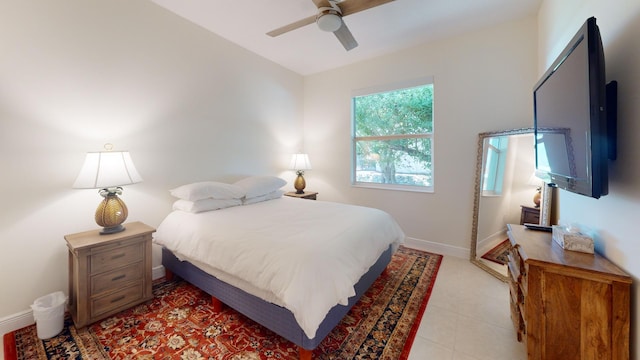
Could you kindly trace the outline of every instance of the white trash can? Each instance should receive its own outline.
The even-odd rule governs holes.
[[[66,298],[63,292],[59,291],[37,298],[31,306],[36,324],[38,338],[43,339],[47,339],[55,336],[62,331],[64,324],[64,317]]]

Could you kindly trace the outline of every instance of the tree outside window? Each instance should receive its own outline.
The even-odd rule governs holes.
[[[353,178],[356,185],[423,191],[433,191],[433,83],[427,83],[419,86],[353,97],[353,137],[354,155]]]

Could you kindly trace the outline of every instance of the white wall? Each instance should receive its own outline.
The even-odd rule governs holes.
[[[314,168],[306,174],[308,188],[320,192],[321,199],[359,204],[385,209],[396,218],[409,237],[443,245],[453,251],[462,250],[468,253],[470,239],[477,141],[478,133],[532,126],[532,88],[536,75],[536,21],[533,17],[480,30],[413,48],[397,53],[311,76],[305,78],[305,144]],[[351,136],[350,102],[353,90],[433,75],[434,79],[434,117],[435,136],[434,145],[435,193],[404,192],[359,188],[350,186]]]
[[[290,154],[296,151],[302,139],[303,78],[198,27],[148,1],[140,0],[59,0],[55,1],[11,0],[0,4],[0,177],[2,191],[0,220],[0,318],[23,311],[38,297],[57,290],[67,291],[67,252],[63,235],[98,228],[92,217],[100,198],[96,191],[71,189],[87,151],[99,151],[106,142],[114,143],[116,149],[130,151],[144,182],[125,187],[123,197],[129,208],[129,221],[142,221],[155,227],[170,210],[172,199],[166,190],[186,182],[208,179],[227,181],[249,174],[275,174],[292,181],[294,174],[286,170]],[[160,264],[156,248],[154,265]]]
[[[597,250],[633,276],[636,284],[640,275],[640,244],[637,225],[640,211],[640,110],[640,3],[636,0],[613,0],[609,1],[589,0],[544,0],[539,13],[539,56],[538,73],[542,74],[588,17],[595,16],[601,32],[605,52],[607,80],[618,80],[618,159],[610,164],[609,195],[597,200],[559,190],[560,204],[559,222],[564,223],[577,223],[596,231]],[[634,283],[632,295],[632,358],[640,359],[640,334],[638,330],[638,313],[640,297],[638,286]]]
[[[535,186],[528,184],[529,179],[535,168],[535,159],[533,143],[533,133],[514,135],[509,136],[509,142],[505,170],[503,190],[501,196],[481,196],[479,205],[478,228],[477,236],[479,243],[485,240],[490,240],[498,235],[506,236],[506,224],[519,224],[521,216],[521,205],[534,206],[533,199],[535,192]],[[498,237],[499,240],[503,240],[507,237]]]
[[[531,177],[535,168],[535,156],[533,134],[512,137],[513,145],[515,149],[513,161],[513,175],[511,203],[509,205],[509,209],[516,209],[510,213],[506,223],[517,224],[520,222],[521,214],[521,205],[534,206],[533,197],[536,192],[536,185],[530,184]]]

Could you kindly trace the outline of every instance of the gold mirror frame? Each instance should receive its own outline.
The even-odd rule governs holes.
[[[530,134],[534,134],[534,128],[522,128],[510,130],[480,133],[478,137],[478,146],[476,162],[476,167],[474,187],[474,192],[473,213],[471,239],[470,252],[470,261],[474,264],[498,279],[504,282],[508,282],[508,277],[478,259],[477,249],[479,217],[479,211],[481,192],[481,180],[483,167],[484,145],[485,139],[491,137]]]
[[[485,139],[491,137],[535,134],[534,128],[522,128],[509,130],[490,132],[483,132],[478,135],[478,142],[476,158],[476,167],[474,187],[474,195],[470,255],[470,261],[496,278],[504,282],[508,282],[509,278],[495,269],[489,266],[478,258],[477,250],[478,240],[478,231],[480,211],[481,185],[482,173],[484,166],[483,160],[484,154],[484,145]],[[557,218],[557,209],[555,209],[557,202],[552,194],[552,188],[545,185],[541,207],[541,220],[546,226],[554,222]],[[573,150],[569,135],[568,129],[564,128],[539,128],[537,132],[542,133],[563,134],[567,140],[566,144],[568,157],[569,161],[572,162],[573,156]]]

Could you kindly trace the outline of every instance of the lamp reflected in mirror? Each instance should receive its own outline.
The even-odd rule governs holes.
[[[544,185],[544,181],[536,176],[536,175],[535,171],[533,171],[528,181],[528,185],[534,186],[536,188],[535,192],[533,196],[533,202],[535,206],[535,208],[539,208],[541,203],[542,195],[542,188]]]

